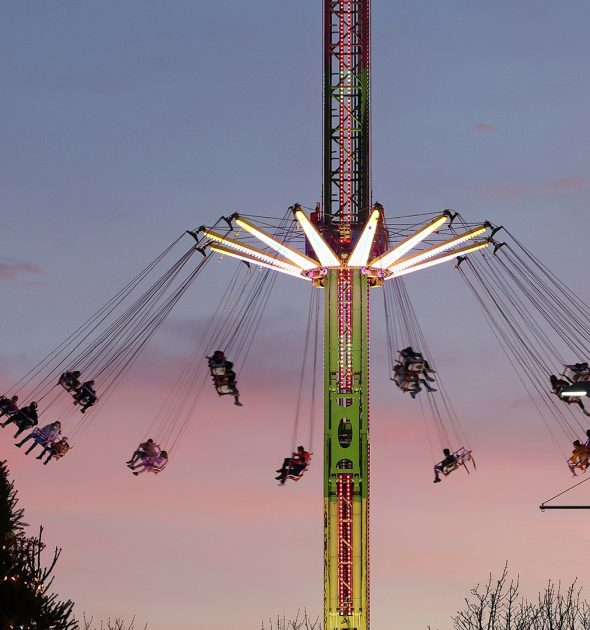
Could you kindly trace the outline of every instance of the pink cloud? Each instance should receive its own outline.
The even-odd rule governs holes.
[[[541,195],[549,193],[561,192],[565,192],[582,189],[588,186],[589,181],[587,177],[577,175],[543,182],[536,184],[510,184],[501,186],[489,187],[478,187],[477,191],[484,196],[493,197],[515,198],[527,195]]]
[[[510,185],[493,187],[480,187],[477,189],[483,196],[513,198],[520,197],[527,193],[530,189],[523,185],[519,184],[514,184]]]
[[[479,132],[496,132],[500,130],[497,127],[490,125],[486,123],[480,123],[482,122],[478,123],[474,126],[473,130]]]
[[[41,268],[37,263],[28,261],[19,262],[11,259],[4,259],[4,261],[0,261],[0,279],[13,280],[23,273],[41,273]]]
[[[573,176],[569,177],[563,178],[549,182],[549,188],[553,190],[571,190],[583,188],[588,185],[588,179],[583,176]]]

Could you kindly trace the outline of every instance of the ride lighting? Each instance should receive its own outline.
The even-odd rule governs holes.
[[[376,229],[380,213],[379,209],[373,211],[347,263],[347,266],[352,267],[362,267],[366,266],[376,232]]]
[[[320,262],[321,266],[328,267],[340,267],[341,264],[339,259],[326,242],[314,225],[310,222],[308,218],[302,210],[298,209],[294,214],[316,254]]]
[[[432,266],[446,262],[463,254],[470,253],[489,246],[489,241],[478,243],[464,247],[447,254],[442,255],[404,269],[398,270],[394,269],[390,278],[397,277]]]
[[[369,264],[370,267],[375,267],[383,269],[387,269],[405,254],[412,249],[419,243],[449,220],[449,213],[443,213],[431,221],[425,226],[412,235],[408,237],[383,254],[372,260]]]
[[[488,228],[488,224],[483,224],[464,233],[458,235],[439,244],[426,249],[411,256],[404,258],[389,266],[389,271],[394,271],[401,270],[429,259],[436,255],[449,249],[454,246],[476,237],[485,232]]]
[[[272,262],[267,262],[266,260],[241,252],[237,251],[216,243],[211,243],[209,246],[211,250],[221,254],[230,256],[246,262],[255,264],[262,267],[268,268],[290,275],[307,280],[310,280],[305,276],[301,275],[301,271],[294,267],[280,266],[274,263],[280,262],[268,257]]]
[[[568,398],[571,397],[575,397],[590,396],[590,382],[586,382],[582,383],[577,383],[565,389],[560,392],[559,396]]]
[[[236,224],[251,234],[289,260],[296,266],[304,270],[310,270],[321,266],[318,262],[307,256],[299,252],[293,248],[280,242],[267,232],[248,221],[238,216],[235,220]]]
[[[238,241],[232,239],[211,230],[205,228],[204,232],[207,237],[212,240],[220,243],[226,248],[240,252],[261,261],[263,261],[277,268],[280,268],[300,276],[302,270],[289,262],[281,258],[269,255],[259,249]]]

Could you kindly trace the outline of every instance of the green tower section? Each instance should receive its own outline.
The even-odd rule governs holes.
[[[329,270],[324,282],[325,300],[325,349],[324,360],[325,402],[324,486],[325,626],[326,630],[364,630],[369,627],[369,547],[368,543],[369,481],[369,282],[359,269],[344,268]]]

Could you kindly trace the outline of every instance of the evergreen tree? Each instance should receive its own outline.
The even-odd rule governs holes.
[[[37,537],[28,537],[25,532],[27,525],[24,521],[24,510],[18,507],[18,495],[13,482],[9,480],[9,472],[5,460],[0,463],[0,630],[73,630],[78,627],[72,616],[73,601],[60,602],[56,595],[48,592],[53,580],[52,574],[62,549],[55,549],[52,560],[48,567],[44,567],[41,556],[45,546],[42,540],[42,527]]]

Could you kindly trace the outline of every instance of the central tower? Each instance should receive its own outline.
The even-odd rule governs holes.
[[[365,630],[369,627],[369,289],[369,278],[361,273],[361,269],[346,266],[339,269],[330,269],[324,280],[325,299],[324,372],[325,395],[324,494],[324,621],[326,630],[348,629]],[[323,23],[324,30],[323,201],[316,218],[318,230],[343,261],[349,260],[353,248],[367,222],[371,210],[370,129],[370,0],[324,0]],[[377,237],[374,248],[386,243]],[[382,214],[378,225],[382,227]]]

